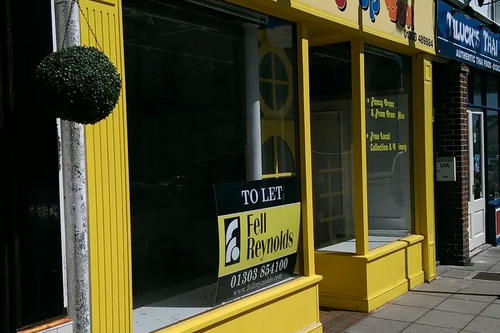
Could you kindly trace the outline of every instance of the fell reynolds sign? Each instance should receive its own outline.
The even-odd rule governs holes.
[[[217,207],[219,235],[219,277],[215,302],[217,305],[248,294],[282,281],[292,276],[295,268],[299,238],[300,218],[300,199],[299,180],[295,177],[214,185]]]
[[[468,17],[463,13],[459,11],[449,4],[443,1],[438,1],[438,8],[437,50],[440,55],[446,57],[483,69],[495,72],[500,72],[500,59],[499,54],[500,38],[500,34],[494,33],[489,29],[482,22],[477,19]]]
[[[434,18],[435,6],[433,0],[315,0],[291,0],[292,6],[296,3],[300,9],[300,4],[305,4],[327,12],[342,19],[342,23],[351,23],[354,28],[361,29],[374,35],[381,36],[380,32],[391,36],[385,36],[411,46],[434,53],[435,44],[434,41]]]

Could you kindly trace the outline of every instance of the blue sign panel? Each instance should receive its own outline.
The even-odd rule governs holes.
[[[494,33],[482,22],[477,19],[469,17],[443,0],[439,0],[438,4],[437,23],[437,50],[439,55],[453,59],[485,70],[489,70],[495,72],[500,72],[500,60],[498,47],[500,46],[500,34]]]

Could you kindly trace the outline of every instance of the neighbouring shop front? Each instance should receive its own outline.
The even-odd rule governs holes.
[[[438,4],[437,27],[437,51],[444,61],[435,65],[433,74],[437,83],[434,90],[435,122],[436,184],[436,217],[438,229],[438,256],[442,263],[462,264],[466,262],[470,252],[486,243],[497,245],[497,217],[499,193],[498,144],[499,129],[498,129],[500,58],[498,54],[500,35],[497,25],[472,11],[458,7],[454,3],[441,0]]]

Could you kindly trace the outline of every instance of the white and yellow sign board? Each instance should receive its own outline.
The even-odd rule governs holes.
[[[280,282],[293,275],[296,263],[300,229],[300,189],[298,177],[282,178],[214,185],[217,205],[219,236],[219,276],[216,299],[216,305],[245,295]]]

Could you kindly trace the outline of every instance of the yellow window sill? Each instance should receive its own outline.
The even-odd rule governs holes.
[[[420,235],[412,235],[407,237],[406,237],[394,242],[384,245],[369,252],[365,257],[368,262],[375,260],[402,249],[416,243],[423,241],[424,237]]]
[[[322,280],[321,276],[315,275],[307,277],[298,277],[293,280],[274,287],[269,288],[269,289],[241,299],[209,311],[173,325],[156,331],[159,333],[171,333],[178,332],[189,333],[196,332],[221,322],[229,320],[253,309],[255,309],[278,300],[288,295],[293,294],[318,284]]]
[[[423,241],[425,236],[419,235],[411,235],[406,237],[390,243],[381,246],[370,251],[365,255],[358,255],[354,253],[340,252],[330,252],[316,251],[315,254],[318,255],[329,255],[358,258],[361,259],[365,259],[369,262],[375,260],[402,249],[412,245]]]

